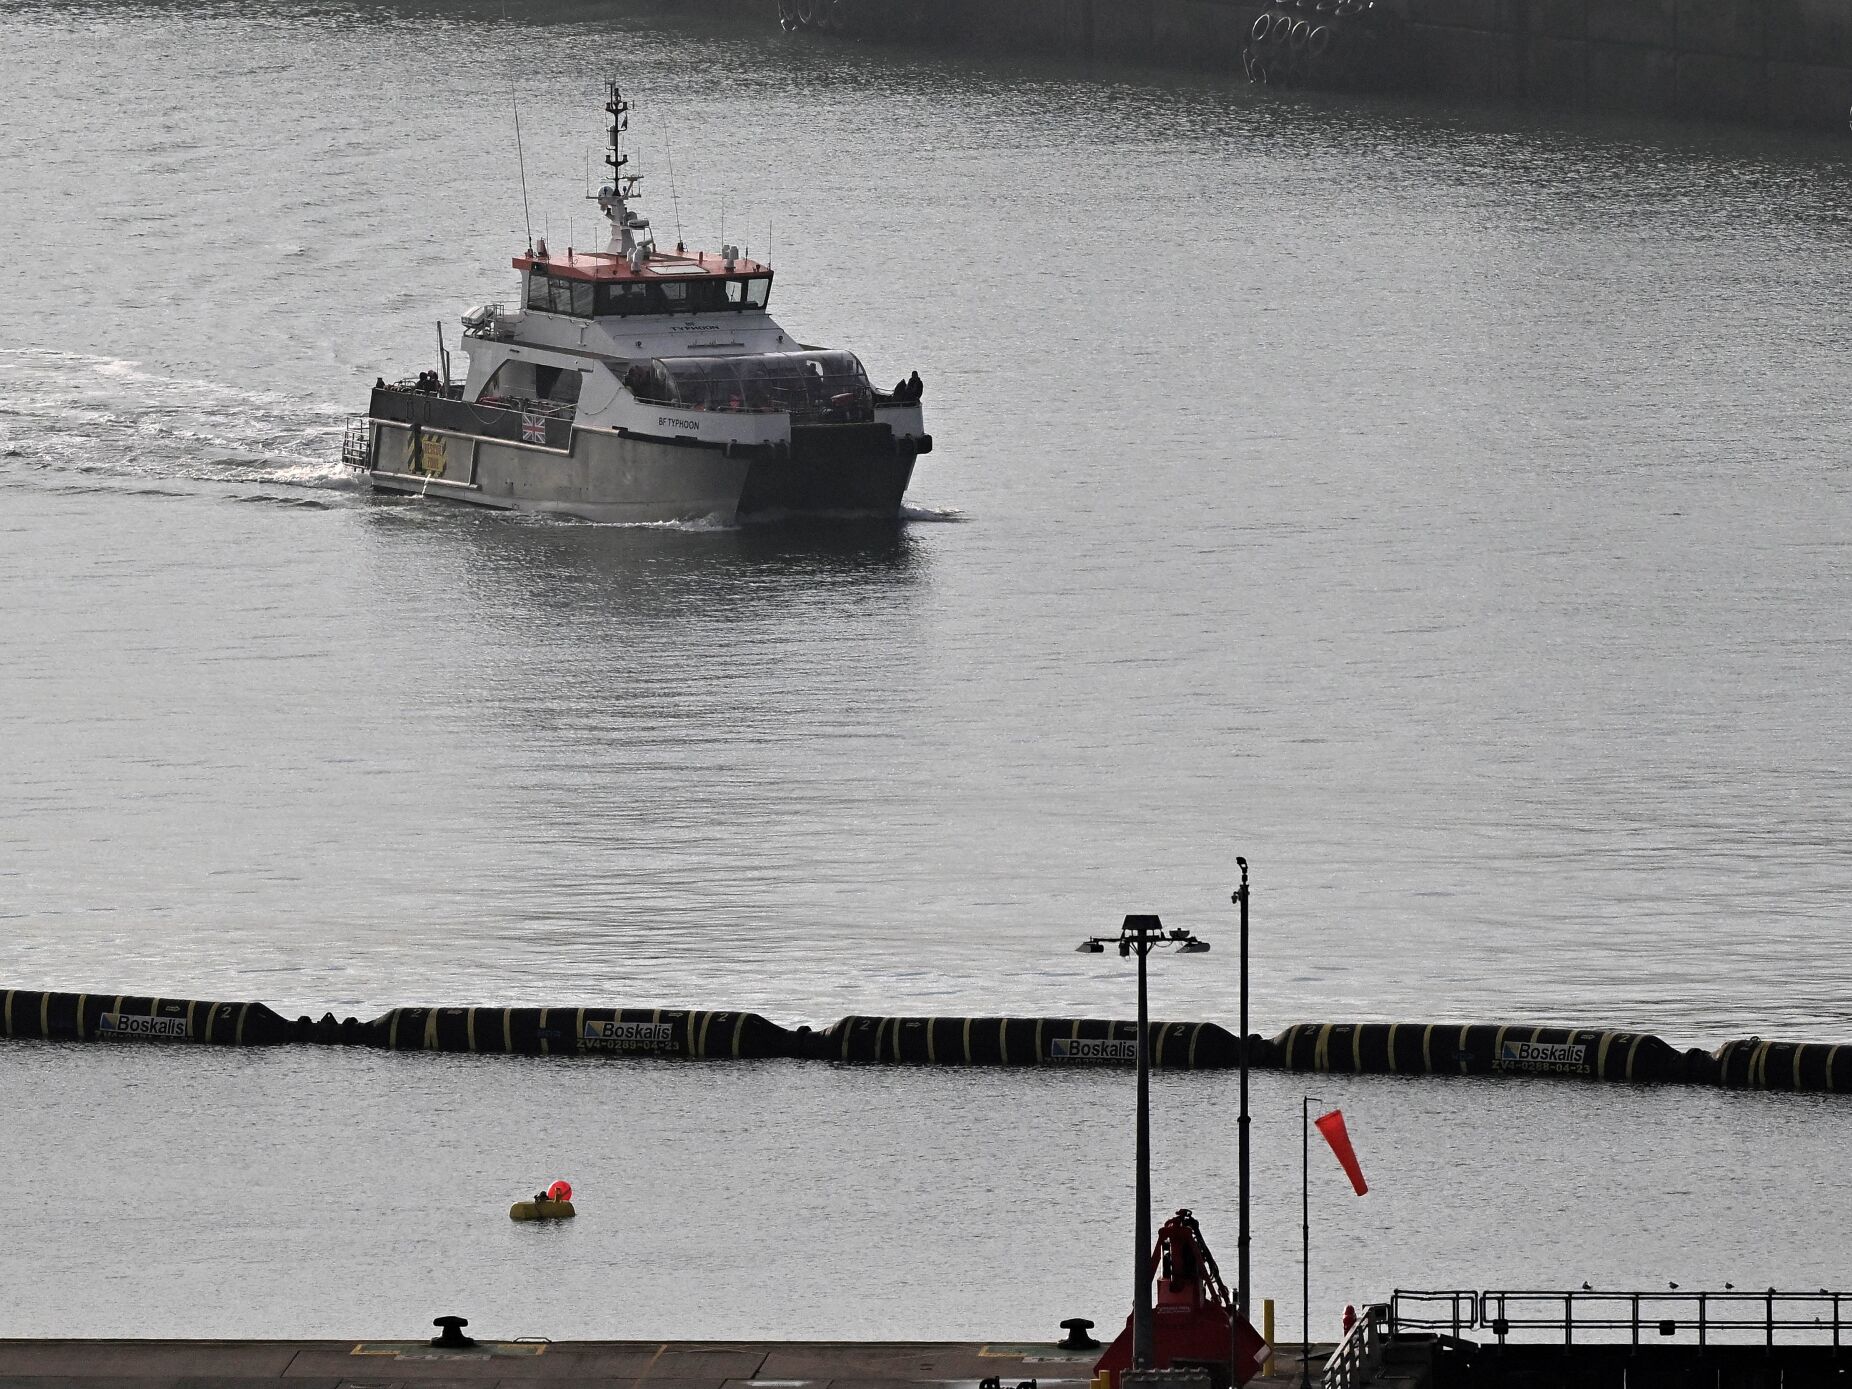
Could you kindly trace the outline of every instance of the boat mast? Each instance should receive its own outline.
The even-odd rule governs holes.
[[[630,160],[621,147],[623,136],[627,130],[631,103],[623,98],[616,81],[608,81],[605,109],[610,118],[609,147],[604,160],[611,171],[612,182],[601,189],[595,200],[612,224],[612,236],[606,252],[626,257],[636,269],[654,249],[653,239],[648,235],[649,221],[630,210],[627,204],[643,175],[622,172]]]

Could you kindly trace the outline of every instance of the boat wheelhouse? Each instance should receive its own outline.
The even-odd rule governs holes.
[[[603,250],[551,253],[543,239],[512,260],[522,280],[518,303],[479,305],[461,318],[468,371],[454,380],[440,339],[440,366],[407,381],[375,383],[368,414],[351,422],[343,456],[381,489],[603,521],[646,522],[715,519],[727,524],[807,514],[898,517],[917,457],[933,447],[923,424],[918,373],[891,390],[876,389],[854,353],[792,342],[769,312],[774,272],[730,245],[713,252],[659,249],[633,202],[640,175],[627,174],[622,142],[630,106],[613,82],[607,89],[612,180],[596,199],[612,230]]]

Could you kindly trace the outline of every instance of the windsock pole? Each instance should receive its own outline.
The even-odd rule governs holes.
[[[1302,1356],[1302,1386],[1306,1389],[1310,1387],[1310,1331],[1309,1224],[1309,1105],[1315,1097],[1302,1096]]]

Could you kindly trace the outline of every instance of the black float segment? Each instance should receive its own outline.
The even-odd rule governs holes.
[[[1689,1059],[1654,1035],[1629,1032],[1503,1024],[1331,1023],[1294,1025],[1272,1041],[1280,1065],[1289,1070],[1326,1073],[1459,1075],[1542,1074],[1624,1081],[1678,1081],[1688,1079]]]
[[[0,992],[0,1036],[43,1040],[205,1042],[224,1045],[272,1045],[295,1040],[299,1028],[259,1002],[215,1002],[143,996],[8,990]]]

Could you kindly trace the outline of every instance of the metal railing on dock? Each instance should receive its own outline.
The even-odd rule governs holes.
[[[1823,1289],[1811,1292],[1721,1290],[1609,1291],[1589,1288],[1569,1291],[1491,1290],[1482,1292],[1397,1290],[1386,1308],[1387,1333],[1444,1329],[1456,1336],[1476,1325],[1487,1330],[1499,1345],[1518,1340],[1532,1344],[1614,1344],[1777,1345],[1812,1344],[1842,1347],[1852,1332],[1852,1295]]]
[[[1387,1304],[1370,1304],[1363,1312],[1327,1360],[1321,1374],[1323,1389],[1362,1389],[1372,1383],[1383,1362],[1385,1341],[1388,1333],[1390,1310]]]
[[[1392,1334],[1406,1330],[1445,1330],[1456,1337],[1477,1326],[1481,1294],[1475,1290],[1396,1290],[1388,1307],[1389,1330]]]

